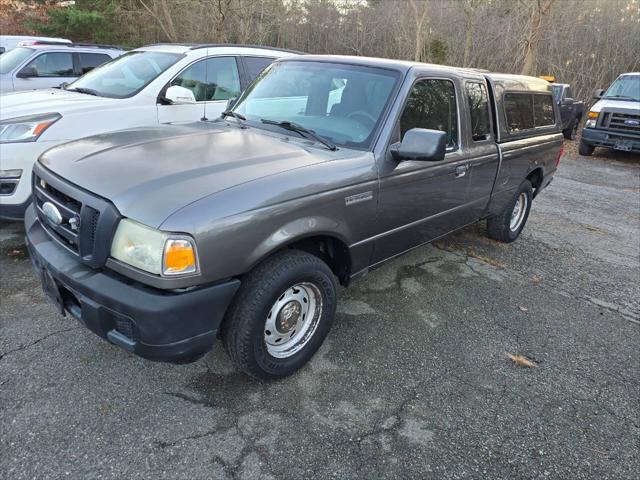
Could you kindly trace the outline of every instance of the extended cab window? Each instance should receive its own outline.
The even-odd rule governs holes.
[[[427,79],[416,82],[409,97],[400,121],[401,138],[404,137],[405,132],[413,128],[423,128],[443,131],[447,133],[447,148],[454,149],[458,147],[458,118],[454,84],[450,80],[432,79]]]
[[[466,89],[470,112],[472,131],[472,139],[475,141],[485,140],[489,138],[490,128],[488,97],[486,89],[483,84],[469,81],[466,85]]]
[[[74,74],[72,54],[70,53],[56,52],[51,52],[40,55],[26,66],[30,67],[34,67],[37,73],[38,77],[65,77],[78,76]]]
[[[177,85],[188,89],[193,92],[196,102],[209,101],[228,100],[239,95],[240,91],[240,85],[238,71],[235,57],[218,57],[202,60],[192,65],[187,68],[171,81],[171,86]]]
[[[101,65],[111,60],[109,56],[104,54],[88,53],[79,53],[79,57],[80,71],[82,75]]]

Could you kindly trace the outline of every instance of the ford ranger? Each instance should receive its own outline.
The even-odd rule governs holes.
[[[95,333],[127,351],[155,361],[192,362],[208,352],[219,335],[235,363],[250,376],[268,379],[289,375],[308,361],[327,335],[335,315],[338,282],[345,285],[396,256],[484,218],[490,238],[512,243],[524,228],[534,198],[551,182],[562,152],[561,119],[548,82],[530,77],[482,73],[478,71],[383,59],[331,56],[301,56],[277,60],[215,121],[130,129],[81,139],[47,150],[35,165],[32,176],[33,202],[25,216],[27,246],[46,292],[59,312],[70,314]]]

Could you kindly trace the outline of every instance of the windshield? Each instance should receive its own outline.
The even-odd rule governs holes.
[[[90,91],[95,95],[114,98],[125,98],[136,94],[167,69],[178,61],[183,55],[170,53],[143,51],[134,51],[119,57],[92,70],[66,87],[68,90],[83,89]]]
[[[399,72],[378,68],[326,63],[288,61],[275,63],[261,74],[242,96],[233,110],[250,121],[254,120],[259,127],[281,129],[272,122],[288,122],[301,126],[338,145],[357,148],[368,148],[399,76]],[[264,127],[263,119],[269,121],[269,127]]]
[[[21,47],[9,51],[5,53],[0,56],[0,74],[6,74],[12,71],[33,53],[33,49]]]
[[[640,75],[628,75],[624,76],[620,76],[609,88],[605,93],[604,98],[619,98],[623,100],[627,100],[640,101]]]

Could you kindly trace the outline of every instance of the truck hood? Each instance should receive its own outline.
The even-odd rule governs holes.
[[[44,89],[39,90],[12,92],[0,96],[0,119],[4,120],[16,117],[50,113],[59,113],[63,115],[81,109],[100,109],[118,102],[119,99],[100,97],[57,89]]]
[[[164,125],[153,127],[131,129],[88,137],[55,147],[44,153],[39,160],[41,164],[61,177],[114,203],[122,215],[156,228],[175,211],[205,197],[253,180],[336,158],[340,153],[306,147],[303,141],[290,141],[283,137],[257,129],[242,129],[222,123],[200,123],[184,125]]]
[[[640,114],[640,102],[631,101],[627,100],[605,99],[601,99],[596,102],[591,108],[590,110],[598,113],[604,110],[635,114]]]

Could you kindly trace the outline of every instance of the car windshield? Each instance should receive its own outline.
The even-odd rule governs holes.
[[[368,148],[399,77],[399,72],[380,68],[318,62],[305,62],[287,61],[275,63],[261,74],[242,96],[233,110],[258,127],[281,129],[274,122],[284,122],[289,124],[286,131],[295,131],[290,124],[302,127],[335,144],[355,148]]]
[[[618,98],[624,100],[640,101],[640,75],[626,75],[618,78],[609,88],[605,93],[604,98]]]
[[[95,95],[114,98],[125,98],[136,94],[181,58],[181,54],[145,51],[134,51],[119,57],[92,70],[65,88],[69,90],[82,90],[89,91]]]
[[[0,74],[6,74],[12,71],[33,53],[33,49],[21,47],[9,51],[5,53],[0,56]]]

